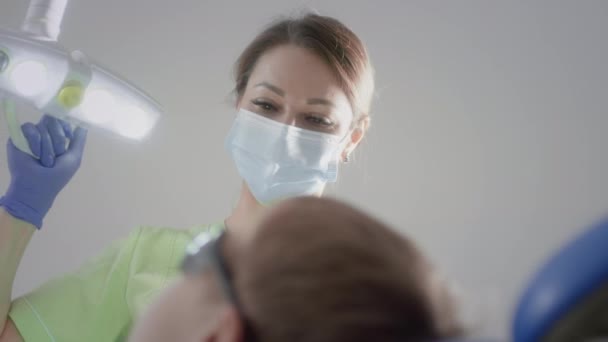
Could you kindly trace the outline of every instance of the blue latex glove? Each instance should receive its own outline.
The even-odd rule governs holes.
[[[50,209],[56,197],[74,175],[80,166],[86,141],[86,130],[79,127],[72,132],[70,125],[53,117],[45,115],[38,124],[27,123],[22,126],[22,130],[27,140],[31,150],[39,159],[34,158],[16,148],[10,139],[7,144],[8,167],[11,174],[11,181],[8,189],[4,197],[0,198],[0,205],[14,217],[28,222],[40,229],[45,216]]]

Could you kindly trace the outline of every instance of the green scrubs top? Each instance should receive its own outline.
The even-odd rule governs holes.
[[[127,238],[114,244],[98,257],[86,263],[77,272],[52,280],[33,292],[17,299],[13,302],[9,315],[26,342],[51,341],[125,341],[134,320],[169,282],[180,274],[180,266],[186,247],[196,235],[202,232],[224,228],[222,223],[183,230],[145,227],[137,229]]]

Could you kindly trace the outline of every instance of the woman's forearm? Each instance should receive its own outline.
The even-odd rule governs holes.
[[[16,272],[24,252],[36,228],[30,223],[17,219],[4,210],[4,208],[0,207],[0,332],[2,332],[11,303],[11,297],[12,287]]]

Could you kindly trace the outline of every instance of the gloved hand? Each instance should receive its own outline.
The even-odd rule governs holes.
[[[45,115],[38,124],[27,123],[21,126],[32,153],[41,159],[36,159],[16,148],[10,139],[7,144],[8,167],[11,174],[11,181],[8,189],[4,197],[0,198],[0,205],[13,216],[33,224],[40,230],[43,219],[51,207],[56,197],[74,175],[80,166],[85,145],[87,133],[85,129],[78,127],[73,133],[69,124],[50,116]]]

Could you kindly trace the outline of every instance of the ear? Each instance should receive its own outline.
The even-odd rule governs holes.
[[[359,119],[354,129],[350,134],[350,140],[343,151],[341,157],[342,161],[347,162],[350,156],[362,140],[366,133],[370,124],[370,119],[368,115],[366,115]]]
[[[207,342],[244,342],[244,323],[239,313],[234,306],[230,305],[228,308],[224,309],[219,319],[216,332],[210,337],[203,341]]]

